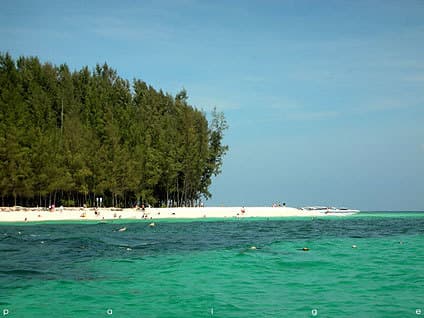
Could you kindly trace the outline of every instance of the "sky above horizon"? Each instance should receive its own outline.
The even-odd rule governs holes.
[[[137,78],[174,95],[183,88],[187,90],[190,104],[207,112],[216,107],[225,114],[229,125],[224,141],[231,148],[225,157],[222,174],[215,178],[211,187],[212,197],[205,205],[263,206],[278,202],[293,206],[320,205],[343,206],[365,210],[424,210],[424,1],[303,1],[201,1],[197,0],[119,1],[41,1],[3,0],[0,15],[0,53],[8,52],[15,58],[22,56],[38,56],[42,62],[67,63],[73,70],[106,62],[122,77],[131,80]]]

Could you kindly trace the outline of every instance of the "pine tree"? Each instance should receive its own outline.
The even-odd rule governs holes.
[[[211,197],[208,189],[214,176],[221,172],[222,159],[229,147],[222,144],[223,133],[227,126],[224,115],[215,111],[210,126],[203,113],[189,105],[187,92],[183,89],[174,97],[150,86],[140,80],[134,80],[132,86],[106,64],[96,66],[92,72],[87,67],[71,72],[66,64],[55,66],[49,63],[41,64],[37,57],[21,57],[15,62],[9,54],[0,54],[0,193],[3,204],[15,204],[42,205],[55,204],[80,205],[85,204],[94,205],[96,196],[102,196],[106,205],[128,206],[137,202],[158,205],[193,205],[202,197]]]

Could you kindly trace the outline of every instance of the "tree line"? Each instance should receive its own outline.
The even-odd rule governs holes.
[[[8,53],[0,55],[0,192],[2,205],[45,206],[52,204],[70,206],[95,205],[98,197],[103,197],[103,204],[108,206],[127,207],[136,203],[160,206],[192,206],[204,198],[210,198],[209,187],[213,177],[221,172],[223,157],[228,149],[223,143],[223,133],[228,127],[223,113],[214,110],[209,123],[205,114],[189,104],[187,92],[183,90],[174,96],[156,89],[139,79],[134,79],[132,83],[118,76],[117,72],[106,64],[98,65],[91,71],[86,67],[71,72],[66,64],[56,66],[49,63],[41,63],[37,57],[20,57],[15,60]]]

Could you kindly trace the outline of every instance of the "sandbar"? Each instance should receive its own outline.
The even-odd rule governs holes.
[[[307,211],[291,207],[249,207],[235,206],[233,207],[188,207],[166,208],[155,208],[149,207],[144,209],[138,208],[78,208],[62,207],[56,208],[52,211],[44,208],[4,207],[0,208],[0,222],[29,222],[79,220],[96,220],[100,221],[105,220],[128,219],[145,219],[149,220],[162,219],[187,219],[210,218],[240,218],[265,217],[269,218],[276,217],[312,217],[325,216],[327,215],[317,211]]]

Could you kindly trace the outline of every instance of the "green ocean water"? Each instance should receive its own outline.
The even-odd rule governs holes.
[[[424,317],[424,213],[362,213],[347,217],[217,220],[167,220],[156,221],[156,227],[148,227],[149,222],[120,220],[116,223],[76,223],[0,224],[0,315],[5,313],[9,317],[274,317],[419,317],[419,309]],[[128,228],[123,233],[117,230],[123,227]]]

